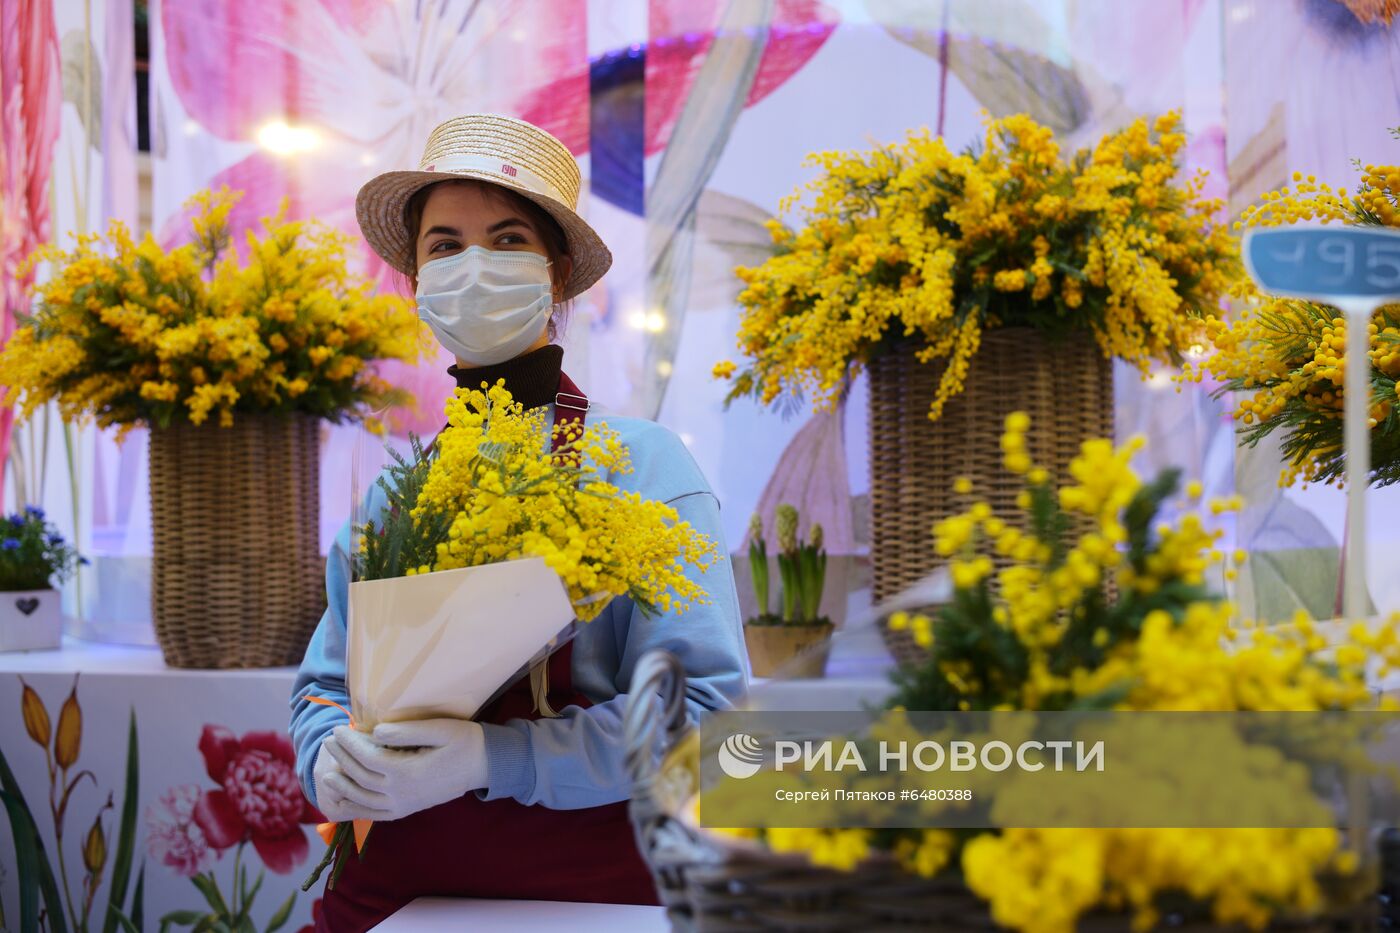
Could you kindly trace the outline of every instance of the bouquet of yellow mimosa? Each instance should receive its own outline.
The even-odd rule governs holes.
[[[355,728],[370,730],[379,723],[444,717],[470,719],[522,673],[537,667],[573,623],[593,620],[615,596],[628,596],[644,615],[679,612],[706,600],[705,589],[687,571],[706,572],[717,558],[715,544],[680,518],[672,507],[620,489],[614,479],[632,471],[628,449],[605,423],[547,425],[545,408],[524,409],[501,384],[459,391],[447,403],[448,426],[429,448],[414,440],[411,458],[399,456],[377,486],[383,495],[373,516],[355,525],[354,576],[349,595],[347,680]],[[348,829],[342,826],[308,886],[344,847]],[[531,677],[540,714],[553,715],[544,698],[548,686]]]

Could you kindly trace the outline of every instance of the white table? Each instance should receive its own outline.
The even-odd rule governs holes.
[[[509,930],[513,933],[554,933],[565,930],[575,933],[650,933],[670,930],[663,907],[646,906],[515,900],[421,898],[413,902],[374,928],[379,933],[457,933],[464,930]]]

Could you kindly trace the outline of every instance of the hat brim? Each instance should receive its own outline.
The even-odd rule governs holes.
[[[565,236],[573,268],[562,292],[565,300],[577,297],[602,278],[613,262],[611,253],[596,232],[574,211],[558,200],[531,190],[495,174],[470,170],[446,172],[408,170],[384,173],[372,179],[361,188],[356,198],[356,215],[363,235],[375,252],[391,267],[406,275],[416,275],[416,244],[407,227],[405,208],[414,194],[428,185],[450,180],[475,180],[499,186],[526,198],[546,212],[559,224]]]

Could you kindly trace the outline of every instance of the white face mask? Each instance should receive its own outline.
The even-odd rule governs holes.
[[[476,365],[501,363],[522,353],[539,338],[547,323],[553,304],[550,262],[538,254],[520,251],[494,251],[473,245],[463,252],[425,263],[418,272],[417,304],[420,318],[428,324],[441,344],[462,361]]]

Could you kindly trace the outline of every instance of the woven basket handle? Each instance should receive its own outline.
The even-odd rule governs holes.
[[[668,651],[656,649],[644,654],[635,669],[629,689],[629,697],[624,718],[625,761],[633,785],[631,810],[639,837],[645,833],[652,822],[663,816],[653,791],[660,759],[681,737],[689,727],[685,699],[686,676],[680,661]],[[646,852],[645,842],[639,838]]]

